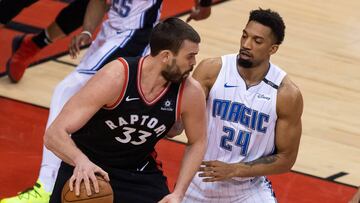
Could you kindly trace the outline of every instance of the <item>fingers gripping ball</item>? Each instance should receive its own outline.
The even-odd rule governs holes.
[[[92,184],[91,185],[92,196],[87,196],[84,182],[81,183],[80,188],[80,195],[76,196],[74,191],[70,191],[69,184],[69,179],[65,184],[62,191],[61,202],[64,203],[113,203],[113,191],[110,184],[100,176],[96,176],[98,181],[99,187],[99,193],[95,193],[95,190]]]

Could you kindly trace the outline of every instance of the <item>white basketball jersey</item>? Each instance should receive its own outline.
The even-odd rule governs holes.
[[[103,22],[101,29],[96,38],[92,43],[80,63],[76,68],[79,73],[90,74],[94,74],[107,63],[108,63],[110,59],[115,59],[113,56],[118,54],[118,56],[132,56],[147,55],[149,51],[148,39],[151,33],[152,28],[158,23],[160,15],[162,0],[112,0],[111,8],[108,13],[110,18]]]
[[[222,67],[218,76],[214,84],[209,93],[207,104],[208,116],[208,150],[204,160],[218,160],[231,163],[238,162],[248,162],[273,153],[275,148],[274,130],[277,118],[276,107],[277,89],[286,74],[285,72],[273,64],[270,64],[270,68],[263,81],[258,84],[247,89],[245,82],[238,73],[237,66],[237,54],[227,55],[222,57]]]
[[[152,27],[155,23],[157,23],[160,16],[160,8],[163,0],[112,0],[110,9],[108,13],[108,20],[110,26],[117,30],[132,30],[150,26]]]
[[[286,74],[283,70],[271,63],[268,72],[263,80],[258,84],[247,88],[246,84],[238,72],[237,67],[237,54],[222,56],[222,66],[218,76],[209,93],[207,102],[208,122],[208,128],[207,132],[208,140],[208,145],[204,160],[217,160],[229,163],[248,162],[270,154],[274,153],[275,149],[275,127],[277,119],[276,107],[277,89]],[[245,178],[234,178],[228,181],[206,183],[196,174],[187,192],[186,202],[242,202],[246,199],[241,199],[244,191],[250,191],[252,182],[258,179],[253,177]]]

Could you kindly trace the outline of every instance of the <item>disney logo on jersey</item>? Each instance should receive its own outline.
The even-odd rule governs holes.
[[[169,101],[171,100],[166,100],[160,108],[162,111],[174,111],[173,102]]]
[[[256,93],[256,97],[259,99],[264,99],[269,101],[270,99],[271,98],[267,95],[262,94],[258,93]]]

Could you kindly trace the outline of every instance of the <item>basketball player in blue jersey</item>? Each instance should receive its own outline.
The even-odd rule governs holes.
[[[61,82],[56,87],[51,100],[49,116],[47,123],[47,127],[51,124],[69,98],[85,85],[88,79],[90,78],[108,62],[120,56],[140,56],[148,54],[148,42],[149,36],[153,27],[158,21],[160,14],[161,0],[148,1],[132,0],[134,1],[122,0],[114,0],[110,6],[109,15],[109,19],[104,22],[98,35],[91,45],[78,67]],[[30,203],[34,202],[41,203],[47,203],[50,197],[61,161],[58,157],[44,147],[41,166],[38,180],[32,189],[28,189],[11,198],[6,198],[0,201],[2,203]],[[73,38],[70,48],[70,53],[74,58],[78,53],[80,45],[92,41],[91,37],[96,27],[96,24],[101,22],[106,11],[106,4],[105,0],[90,0],[87,10],[83,26],[83,32]],[[211,14],[211,0],[201,0],[195,7],[187,20],[199,20],[206,19]]]
[[[297,156],[302,129],[301,118],[303,107],[303,100],[299,89],[290,79],[282,69],[270,62],[271,55],[275,54],[284,38],[285,25],[279,14],[271,10],[258,9],[250,12],[250,17],[241,37],[240,49],[238,54],[231,54],[217,58],[207,59],[201,62],[194,72],[193,77],[200,82],[207,97],[208,127],[207,133],[208,139],[208,147],[201,167],[187,190],[184,202],[204,202],[208,203],[219,202],[239,202],[244,203],[277,202],[270,183],[265,177],[267,175],[288,172],[294,164]]]
[[[63,160],[57,178],[50,202],[54,203],[61,202],[61,191],[66,181],[70,179],[69,188],[79,195],[79,185],[83,180],[88,195],[91,195],[90,182],[94,184],[95,191],[100,191],[94,174],[99,174],[109,181],[114,191],[114,202],[181,202],[189,183],[199,167],[204,155],[206,146],[206,123],[205,96],[199,83],[189,75],[196,62],[195,57],[199,50],[200,36],[191,26],[177,18],[170,18],[155,26],[150,39],[151,52],[149,56],[143,57],[124,57],[109,63],[93,77],[89,81],[85,86],[68,101],[58,116],[45,133],[45,146]],[[181,121],[184,125],[188,141],[187,147],[174,191],[170,194],[166,183],[166,179],[156,164],[152,153],[157,142],[166,135],[176,121]]]

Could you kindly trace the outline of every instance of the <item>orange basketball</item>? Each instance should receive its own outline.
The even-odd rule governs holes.
[[[74,191],[70,191],[69,184],[69,180],[66,182],[64,186],[62,191],[61,202],[64,203],[113,203],[113,191],[110,184],[101,177],[100,176],[96,176],[98,181],[99,187],[99,193],[95,193],[95,189],[91,183],[91,189],[92,193],[91,197],[86,194],[86,190],[84,182],[81,183],[80,188],[80,195],[76,196]]]

